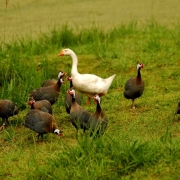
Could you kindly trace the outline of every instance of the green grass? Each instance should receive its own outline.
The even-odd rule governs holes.
[[[0,174],[0,179],[120,179],[179,179],[180,155],[180,143],[179,139],[180,133],[179,117],[174,115],[177,103],[180,99],[180,83],[179,60],[180,54],[179,49],[180,45],[178,40],[180,26],[175,25],[172,29],[155,21],[147,22],[140,28],[135,20],[126,25],[122,24],[105,31],[98,27],[84,28],[78,32],[65,25],[60,28],[55,27],[47,33],[41,33],[35,41],[30,37],[16,39],[10,43],[2,43],[0,49],[0,60],[1,64],[0,73],[0,98],[13,100],[20,109],[19,114],[10,118],[11,125],[7,129],[0,132],[0,161],[1,165]],[[28,94],[34,89],[39,87],[43,81],[48,78],[56,78],[60,70],[70,73],[72,63],[70,57],[57,57],[60,50],[65,47],[70,47],[77,55],[79,60],[78,69],[80,73],[93,73],[105,78],[113,74],[117,74],[108,93],[102,97],[102,107],[110,120],[105,135],[97,139],[92,139],[80,132],[76,136],[76,130],[69,122],[69,115],[65,112],[64,101],[64,95],[69,86],[68,82],[62,85],[61,92],[58,102],[53,106],[53,110],[58,126],[64,131],[64,136],[60,138],[52,134],[44,135],[44,143],[37,144],[34,132],[22,126],[23,119],[29,109],[27,105]],[[137,107],[134,111],[130,109],[131,102],[123,97],[123,91],[126,80],[131,77],[136,75],[136,61],[140,61],[145,64],[145,68],[141,70],[145,85],[145,90],[144,95],[135,101]],[[93,101],[89,107],[85,106],[86,97],[83,95],[83,107],[91,112],[95,112],[95,105]]]

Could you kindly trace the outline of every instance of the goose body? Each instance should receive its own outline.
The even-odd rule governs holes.
[[[58,80],[56,84],[54,85],[43,87],[41,87],[32,91],[29,96],[29,100],[33,99],[32,98],[36,101],[44,100],[48,100],[51,104],[52,105],[56,102],[59,96],[61,84],[64,82],[62,78],[63,77],[65,73],[61,71],[58,75]]]
[[[143,66],[145,65],[138,62],[137,65],[137,76],[135,77],[133,77],[128,80],[127,81],[124,88],[124,93],[123,93],[125,98],[128,99],[132,99],[132,103],[131,108],[135,109],[134,102],[135,99],[140,97],[143,94],[144,90],[144,82],[142,78],[141,79],[141,74],[140,72],[141,68],[145,67]]]
[[[59,56],[71,56],[72,60],[72,66],[71,75],[73,79],[73,87],[80,92],[85,94],[88,96],[92,96],[96,94],[103,95],[107,93],[110,86],[112,82],[116,75],[115,74],[108,78],[104,79],[100,77],[93,74],[80,74],[77,69],[78,61],[76,54],[70,49],[63,49],[59,54]]]
[[[88,129],[87,124],[88,126],[88,121],[91,115],[91,114],[78,104],[75,99],[75,91],[72,87],[69,91],[69,93],[72,97],[72,102],[70,112],[70,121],[71,121],[73,126],[77,129],[78,132],[79,129],[83,129],[84,131]]]
[[[96,104],[96,110],[90,117],[88,121],[88,126],[90,130],[91,131],[90,136],[95,132],[97,135],[101,135],[104,134],[106,128],[108,124],[108,120],[105,114],[100,105],[100,99],[99,95],[96,95],[93,97]]]
[[[25,122],[24,125],[30,129],[38,133],[38,141],[40,135],[43,139],[43,135],[47,133],[54,133],[60,136],[62,135],[61,131],[58,129],[54,118],[52,115],[46,112],[41,111],[37,109],[31,109],[27,114],[25,118]]]

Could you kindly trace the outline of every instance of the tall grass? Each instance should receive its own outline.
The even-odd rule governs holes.
[[[19,115],[10,118],[11,125],[6,129],[0,132],[0,162],[2,166],[0,170],[0,178],[3,179],[179,179],[180,148],[179,139],[180,126],[178,121],[179,117],[173,114],[180,96],[179,89],[180,84],[179,71],[179,45],[178,41],[179,33],[179,26],[170,29],[154,21],[148,22],[139,28],[136,21],[132,21],[129,25],[122,24],[105,32],[101,29],[95,26],[88,29],[83,29],[77,32],[65,25],[60,29],[54,27],[49,33],[40,35],[39,38],[34,40],[30,37],[14,40],[10,43],[6,44],[1,43],[0,52],[0,60],[1,64],[0,73],[0,99],[12,99],[20,109]],[[26,114],[28,110],[27,103],[28,95],[33,89],[38,88],[45,79],[52,78],[56,78],[60,70],[70,73],[71,69],[71,59],[68,57],[56,57],[60,50],[65,47],[70,47],[77,55],[79,60],[78,69],[80,73],[93,73],[105,78],[113,74],[117,74],[108,93],[102,99],[102,107],[109,118],[109,124],[106,132],[102,137],[95,139],[89,137],[81,132],[77,134],[74,128],[69,122],[69,115],[65,113],[64,100],[64,94],[69,87],[68,83],[62,85],[61,89],[61,93],[57,103],[53,107],[54,115],[58,125],[64,131],[64,136],[60,139],[52,134],[44,135],[44,143],[36,144],[35,139],[35,133],[28,129],[22,126]],[[125,99],[122,94],[125,82],[129,78],[136,75],[136,63],[138,60],[145,64],[145,68],[142,71],[142,76],[145,82],[145,91],[142,97],[136,100],[137,109],[133,111],[130,107],[131,102]],[[85,106],[86,97],[83,95],[83,107],[92,112],[96,111],[93,101],[89,107]]]

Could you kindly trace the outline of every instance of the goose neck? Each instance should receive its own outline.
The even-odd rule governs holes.
[[[71,54],[72,62],[72,72],[78,72],[77,69],[78,61],[77,57],[75,53],[73,53]]]

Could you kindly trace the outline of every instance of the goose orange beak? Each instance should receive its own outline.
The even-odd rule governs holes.
[[[57,55],[60,56],[64,56],[64,51],[63,50]]]

